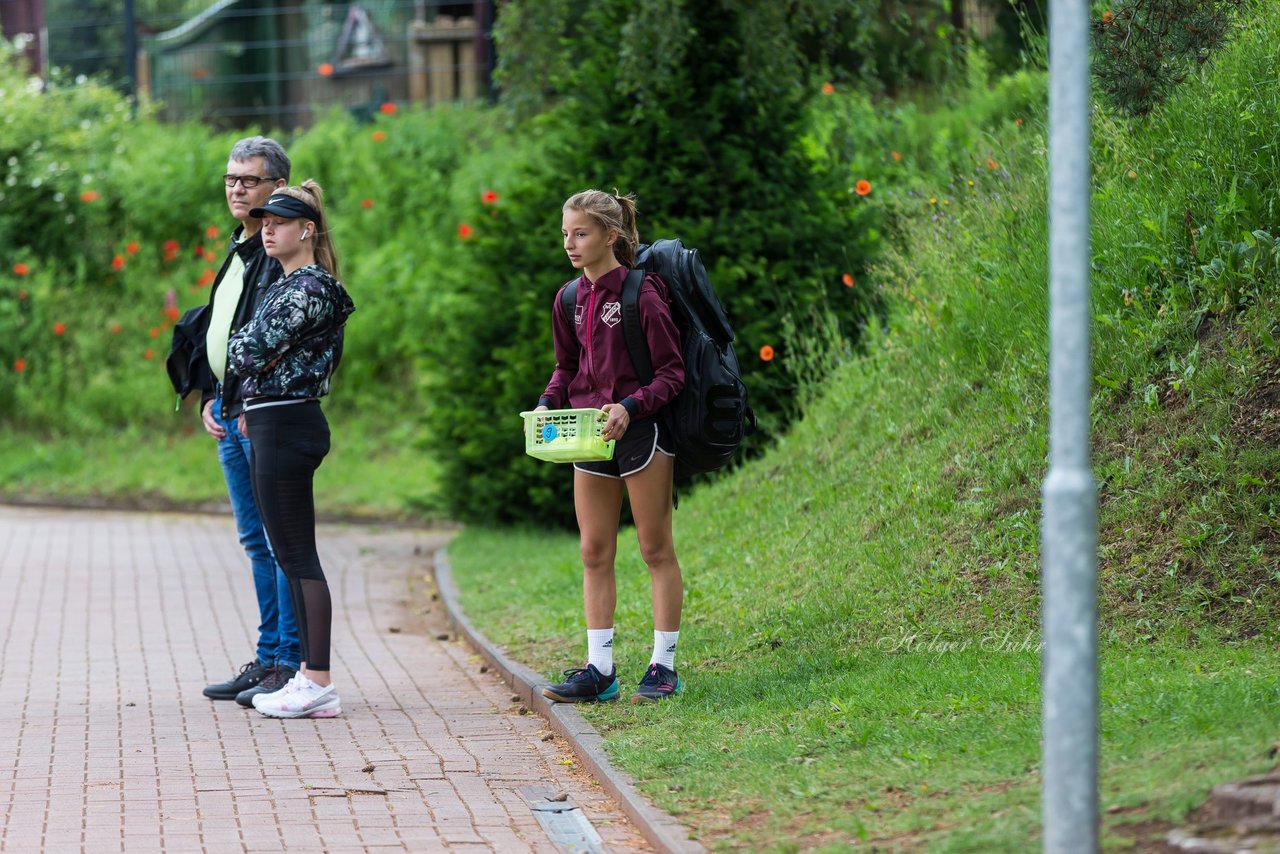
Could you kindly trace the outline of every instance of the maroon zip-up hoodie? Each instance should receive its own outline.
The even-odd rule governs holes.
[[[667,299],[667,286],[657,274],[646,273],[639,294],[640,325],[648,345],[655,378],[642,387],[627,350],[622,322],[621,289],[630,269],[618,266],[593,283],[583,273],[577,287],[574,323],[567,322],[560,307],[561,289],[556,294],[552,312],[556,367],[538,403],[553,408],[600,408],[609,403],[622,403],[634,420],[650,417],[675,398],[683,387],[685,375],[680,346],[680,334],[672,318]]]

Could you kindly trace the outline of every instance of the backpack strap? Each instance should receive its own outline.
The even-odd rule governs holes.
[[[649,349],[640,321],[639,297],[645,274],[644,269],[636,268],[630,271],[622,287],[622,321],[625,343],[633,366],[642,385],[652,382],[654,375]]]
[[[561,292],[560,307],[565,321],[572,327],[574,323],[575,316],[576,298],[577,287],[579,279],[576,278],[565,284]]]

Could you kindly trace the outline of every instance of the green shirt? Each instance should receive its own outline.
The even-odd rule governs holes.
[[[228,342],[234,317],[244,286],[245,265],[238,252],[235,252],[223,278],[214,293],[212,312],[206,338],[208,361],[213,372],[220,382],[225,381]]]

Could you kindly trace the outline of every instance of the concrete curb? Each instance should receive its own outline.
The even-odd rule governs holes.
[[[435,552],[434,569],[437,588],[447,613],[459,632],[503,678],[531,709],[547,720],[552,730],[569,742],[583,767],[621,807],[647,841],[664,854],[700,854],[707,849],[689,838],[687,832],[674,818],[651,805],[636,789],[630,776],[612,766],[604,750],[602,736],[572,705],[553,703],[542,696],[541,689],[547,681],[527,667],[510,659],[471,624],[460,607],[459,596],[444,548]]]

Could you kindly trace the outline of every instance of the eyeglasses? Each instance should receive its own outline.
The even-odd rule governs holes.
[[[223,175],[225,187],[231,188],[235,186],[237,182],[241,183],[245,189],[255,189],[262,181],[271,181],[276,179],[268,177],[249,175],[238,175],[227,174]]]

